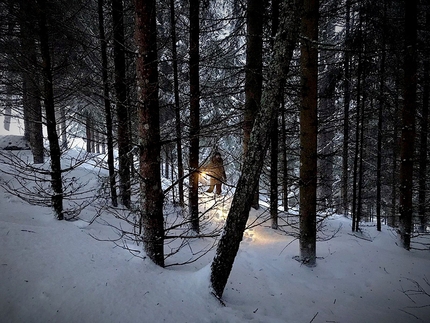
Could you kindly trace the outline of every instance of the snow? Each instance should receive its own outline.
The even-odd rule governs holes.
[[[226,323],[237,322],[346,322],[350,323],[359,322],[430,322],[430,297],[424,293],[412,293],[422,287],[426,293],[430,293],[430,287],[425,280],[429,278],[430,251],[407,251],[398,246],[395,232],[385,225],[379,233],[372,224],[363,224],[363,234],[359,236],[351,235],[350,220],[340,215],[332,216],[326,221],[324,230],[329,235],[337,231],[334,238],[317,243],[317,266],[309,269],[292,258],[298,255],[298,241],[282,232],[273,230],[266,224],[250,228],[246,232],[223,296],[224,306],[210,294],[210,263],[214,255],[214,251],[192,264],[162,268],[156,266],[149,259],[135,256],[111,241],[100,241],[94,238],[115,238],[117,233],[108,223],[118,221],[108,211],[90,225],[89,220],[94,218],[95,206],[88,207],[80,215],[80,220],[72,222],[55,220],[51,209],[40,206],[31,206],[0,188],[0,315],[2,322],[196,322]],[[96,189],[99,171],[90,164],[85,164],[69,176],[74,176]],[[189,255],[189,248],[184,248],[174,257],[186,259]],[[0,180],[10,180],[9,176],[1,172],[5,165],[0,163]],[[209,239],[195,239],[195,247],[208,243]],[[254,220],[257,213],[253,211],[250,220]]]

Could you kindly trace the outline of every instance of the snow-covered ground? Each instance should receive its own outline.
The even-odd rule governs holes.
[[[269,323],[274,322],[304,323],[331,322],[352,323],[372,322],[379,323],[430,322],[430,285],[425,282],[430,278],[430,251],[406,251],[398,246],[395,231],[385,226],[380,233],[371,225],[363,224],[364,233],[360,238],[350,234],[350,220],[340,216],[332,216],[327,220],[325,229],[328,234],[339,229],[334,238],[317,243],[318,262],[316,268],[309,268],[292,259],[298,255],[298,241],[282,232],[275,231],[264,225],[247,230],[223,296],[226,307],[211,295],[209,284],[210,264],[214,251],[194,263],[185,266],[162,268],[156,266],[150,260],[135,256],[112,242],[99,241],[93,238],[116,237],[116,231],[105,223],[117,221],[110,213],[103,214],[92,223],[87,222],[95,216],[95,207],[90,206],[80,214],[81,220],[70,222],[55,220],[51,209],[38,206],[31,206],[0,188],[0,322],[93,322],[178,322],[210,322],[214,323],[249,322]],[[87,163],[73,174],[96,190],[98,170]],[[0,180],[14,180],[2,171],[6,166],[0,163]],[[176,257],[187,258],[191,250],[184,247]],[[207,244],[209,239],[195,240],[195,246]]]

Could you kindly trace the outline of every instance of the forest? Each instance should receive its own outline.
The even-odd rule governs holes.
[[[298,262],[313,269],[318,263],[317,248],[327,220],[336,215],[347,217],[351,234],[360,235],[364,226],[375,225],[378,232],[385,225],[395,230],[399,246],[407,250],[429,250],[429,167],[430,1],[310,0],[157,0],[0,0],[0,105],[1,135],[10,135],[13,127],[20,128],[25,149],[31,149],[31,159],[18,153],[20,148],[10,144],[0,151],[1,168],[0,187],[30,204],[51,208],[56,220],[79,221],[84,210],[91,205],[95,211],[89,222],[96,222],[101,214],[109,213],[120,222],[108,223],[120,235],[118,245],[136,254],[138,248],[159,267],[182,265],[169,259],[197,239],[211,239],[208,247],[191,251],[184,263],[196,261],[210,250],[216,250],[210,269],[210,281],[214,296],[223,304],[222,297],[245,231],[250,227],[265,226],[299,240]],[[89,163],[99,170],[96,186],[72,174],[81,166]],[[220,153],[224,171],[223,177],[205,171],[216,153]],[[221,194],[205,191],[214,182],[222,186]],[[214,220],[214,210],[221,210],[223,222]],[[259,214],[251,222],[249,212]]]

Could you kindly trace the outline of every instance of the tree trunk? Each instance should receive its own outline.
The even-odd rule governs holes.
[[[377,147],[377,175],[376,182],[377,186],[376,197],[376,209],[377,231],[381,231],[381,204],[382,168],[381,170],[382,162],[382,144],[383,122],[384,99],[385,77],[385,69],[386,53],[385,36],[387,12],[387,2],[383,0],[383,18],[382,31],[383,35],[382,40],[382,48],[380,68],[379,93],[378,118],[378,124]]]
[[[176,20],[175,13],[174,0],[170,0],[171,26],[172,48],[173,69],[174,87],[175,113],[175,126],[176,134],[177,156],[178,180],[178,190],[179,206],[184,208],[184,194],[183,181],[184,173],[182,147],[182,142],[181,138],[182,136],[181,123],[180,108],[179,91],[178,68],[178,64],[176,32]]]
[[[301,0],[284,0],[280,15],[280,27],[275,42],[274,51],[274,57],[269,67],[268,82],[262,95],[261,109],[256,118],[250,139],[241,175],[238,182],[222,236],[218,245],[215,257],[211,266],[211,283],[215,296],[221,298],[235,259],[245,228],[253,198],[253,194],[257,185],[269,143],[272,120],[276,115],[282,97],[283,85],[289,69],[290,63],[297,40],[300,23],[300,10]]]
[[[418,214],[420,218],[419,232],[425,232],[427,223],[427,217],[426,197],[427,187],[426,182],[427,178],[428,148],[428,138],[429,106],[429,101],[430,79],[429,71],[430,67],[430,61],[427,56],[424,61],[423,76],[423,89],[421,125],[420,140],[420,151],[419,174],[419,189],[418,204],[419,202]],[[427,13],[426,18],[426,30],[430,32],[430,13]]]
[[[278,145],[278,116],[273,117],[273,122],[271,132],[271,157],[270,180],[270,205],[271,225],[272,229],[278,229],[278,150],[279,152]]]
[[[402,127],[400,151],[400,196],[399,201],[400,225],[399,230],[400,240],[404,248],[408,250],[410,249],[412,226],[413,202],[412,204],[414,146],[415,136],[416,91],[417,83],[417,43],[417,0],[410,0],[405,2],[405,30],[404,34],[405,38],[404,75],[403,93],[404,101],[402,109]]]
[[[277,114],[273,120],[271,139],[270,137],[271,145],[271,153],[270,184],[270,203],[271,225],[272,229],[278,229],[278,160],[279,150],[278,143],[279,145],[278,120],[278,116]],[[279,0],[272,1],[272,29],[271,33],[272,39],[271,45],[273,50],[273,41],[276,35],[279,24]],[[284,113],[282,109],[282,114]],[[283,95],[282,100],[283,102]]]
[[[318,51],[317,47],[318,35],[318,24],[319,4],[319,0],[304,0],[304,8],[301,26],[301,34],[303,38],[301,45],[301,55],[300,59],[301,73],[301,98],[300,121],[300,192],[300,258],[303,263],[309,266],[314,266],[316,263],[316,203],[317,181],[317,127],[318,81]]]
[[[428,161],[427,157],[428,153],[428,146],[427,139],[428,133],[429,111],[429,89],[430,85],[429,70],[429,62],[427,59],[424,63],[424,76],[422,113],[421,128],[420,151],[419,176],[419,202],[420,232],[424,232],[427,224],[427,218],[426,195],[427,187],[426,183],[427,177],[427,165]]]
[[[320,155],[318,167],[319,169],[319,179],[318,200],[323,210],[333,207],[333,187],[334,179],[333,175],[334,155],[334,151],[333,147],[334,143],[335,131],[333,125],[333,116],[336,112],[335,92],[338,74],[333,55],[331,51],[322,51],[320,67],[322,73],[319,92],[320,92],[319,109],[320,120],[318,138],[318,150]],[[324,24],[326,32],[323,35],[322,43],[329,44],[333,42],[334,38],[335,28],[333,18],[327,17]]]
[[[284,210],[284,212],[288,212],[289,205],[288,196],[289,191],[288,188],[288,167],[287,150],[286,139],[287,141],[286,130],[286,122],[285,113],[286,113],[285,109],[284,98],[282,98],[281,113],[281,145],[280,149],[281,149],[282,181],[282,203]]]
[[[349,164],[348,160],[349,152],[348,154],[349,144],[349,119],[350,97],[350,57],[349,53],[350,29],[350,0],[346,0],[345,35],[345,43],[346,43],[344,55],[344,79],[343,83],[344,93],[344,114],[343,137],[342,167],[342,186],[341,190],[343,209],[344,214],[348,215],[349,210],[348,191],[348,176],[349,172],[348,165]]]
[[[108,162],[109,177],[111,200],[112,204],[114,207],[118,206],[117,198],[116,185],[114,161],[113,142],[113,134],[112,117],[111,106],[109,96],[108,68],[107,49],[107,43],[105,35],[104,21],[103,8],[103,4],[104,0],[98,0],[98,12],[99,24],[100,46],[102,62],[102,71],[103,93],[104,109],[105,113],[106,125],[107,152]]]
[[[93,144],[93,129],[92,118],[90,114],[88,112],[86,115],[85,125],[86,127],[86,149],[88,153],[93,153],[94,151],[92,150]]]
[[[22,63],[23,65],[23,105],[26,122],[25,121],[26,128],[25,132],[28,137],[33,155],[33,163],[40,164],[44,162],[43,130],[42,118],[41,95],[39,88],[39,78],[36,70],[38,65],[37,58],[33,19],[30,14],[34,9],[28,1],[20,1],[20,11],[21,43],[23,51],[27,55]]]
[[[122,0],[112,0],[113,37],[115,76],[116,105],[118,128],[118,152],[119,166],[120,196],[122,204],[128,208],[130,207],[131,197],[130,170],[130,160],[127,154],[130,152],[130,140],[129,127],[127,99],[127,91],[125,81],[126,64],[125,60],[124,37],[123,8]]]
[[[257,114],[260,109],[262,86],[262,49],[263,23],[264,1],[256,0],[247,0],[247,23],[246,56],[245,79],[245,106],[243,128],[244,133],[243,144],[244,156],[248,149],[250,137],[254,122]],[[259,209],[259,195],[258,184],[255,192],[252,208]]]
[[[189,61],[190,77],[190,153],[189,157],[190,175],[189,179],[190,183],[189,200],[189,210],[192,229],[197,233],[200,231],[199,224],[198,199],[198,181],[199,175],[198,171],[199,165],[199,144],[200,122],[200,100],[199,77],[199,11],[199,0],[190,0],[190,46],[189,53],[190,57]]]
[[[48,31],[46,17],[46,11],[47,9],[45,0],[38,0],[39,8],[38,14],[39,20],[40,50],[42,58],[42,71],[44,83],[44,101],[46,117],[47,131],[50,150],[51,168],[51,184],[53,192],[51,199],[56,216],[58,220],[63,220],[63,194],[61,166],[61,153],[56,128],[57,126],[55,112],[53,88],[53,82],[51,61]]]
[[[140,223],[143,227],[143,240],[145,252],[150,259],[160,266],[164,267],[164,229],[163,206],[163,196],[161,184],[160,165],[161,144],[159,118],[158,83],[158,68],[156,36],[156,0],[136,0],[135,4],[136,16],[136,31],[135,36],[138,53],[136,66],[138,91],[139,140],[140,144],[140,168],[141,190],[140,195],[141,219]]]

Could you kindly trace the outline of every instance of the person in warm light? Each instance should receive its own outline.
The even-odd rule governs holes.
[[[212,193],[215,187],[215,194],[220,195],[222,191],[222,183],[226,181],[226,175],[223,160],[219,152],[215,152],[210,160],[207,164],[202,167],[201,171],[206,172],[210,179],[210,185],[207,191],[208,193]]]

